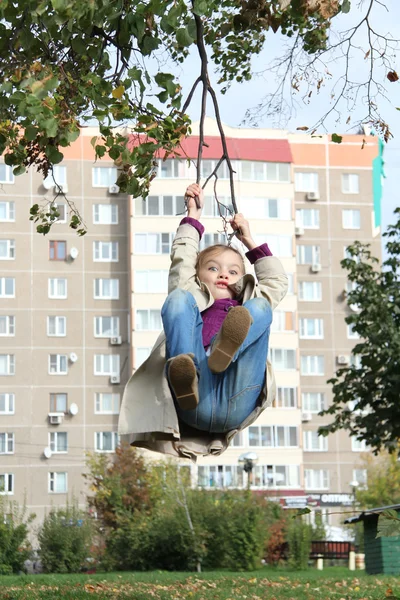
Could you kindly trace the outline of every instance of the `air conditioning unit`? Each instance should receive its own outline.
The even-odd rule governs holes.
[[[110,185],[108,190],[110,194],[118,194],[120,189],[118,185],[114,184],[112,185]]]
[[[121,336],[118,336],[110,338],[110,344],[113,345],[120,345],[122,344],[122,340]]]
[[[65,184],[54,185],[54,194],[64,193],[64,194],[68,192],[68,186]]]
[[[312,191],[308,191],[306,195],[306,199],[309,201],[315,201],[319,199],[320,198],[319,193],[320,192]]]
[[[339,355],[338,354],[337,359],[338,364],[343,365],[348,365],[350,362],[350,357],[347,355]]]
[[[120,384],[120,375],[111,375],[110,378],[110,383],[114,385],[116,384]]]
[[[300,236],[304,235],[304,228],[299,226],[295,227],[295,234],[296,236]]]
[[[311,271],[315,273],[321,271],[322,267],[320,263],[313,263],[311,266]]]
[[[303,412],[302,415],[302,422],[308,422],[312,420],[312,414],[309,412]]]
[[[49,413],[48,415],[50,424],[54,425],[58,425],[62,423],[64,415],[64,413]]]

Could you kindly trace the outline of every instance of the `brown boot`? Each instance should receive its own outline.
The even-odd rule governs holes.
[[[211,353],[208,359],[208,365],[211,371],[215,373],[220,373],[226,370],[230,364],[234,356],[246,338],[252,323],[252,318],[248,310],[242,306],[237,306],[230,309],[214,342],[212,348]]]
[[[174,393],[177,403],[182,410],[194,410],[197,406],[199,401],[198,392],[198,381],[196,367],[191,357],[187,354],[180,354],[169,361],[169,381]]]

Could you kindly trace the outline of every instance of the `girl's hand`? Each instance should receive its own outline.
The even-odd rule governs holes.
[[[233,219],[230,220],[230,224],[232,228],[236,234],[237,238],[250,250],[258,246],[257,245],[252,238],[248,221],[245,218],[242,213],[239,213],[234,215]]]
[[[201,216],[204,203],[204,199],[203,190],[199,184],[195,183],[188,186],[185,193],[185,200],[189,218],[190,217],[199,220]]]

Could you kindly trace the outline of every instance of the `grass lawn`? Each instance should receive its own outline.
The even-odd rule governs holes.
[[[92,596],[99,600],[115,598],[142,600],[341,600],[400,600],[400,578],[384,576],[367,576],[363,571],[349,572],[346,568],[328,567],[322,572],[312,569],[301,572],[265,568],[251,573],[216,572],[194,573],[161,572],[137,573],[102,573],[98,574],[0,576],[0,599],[11,600],[47,600],[70,599],[78,600]]]

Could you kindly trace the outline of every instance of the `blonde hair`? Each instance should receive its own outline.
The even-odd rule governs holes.
[[[222,244],[215,244],[217,245],[210,246],[201,251],[198,255],[195,267],[196,269],[196,274],[198,275],[200,270],[210,256],[217,255],[229,250],[237,254],[240,259],[240,263],[243,270],[243,274],[245,274],[245,266],[243,257],[241,253],[234,247]]]

